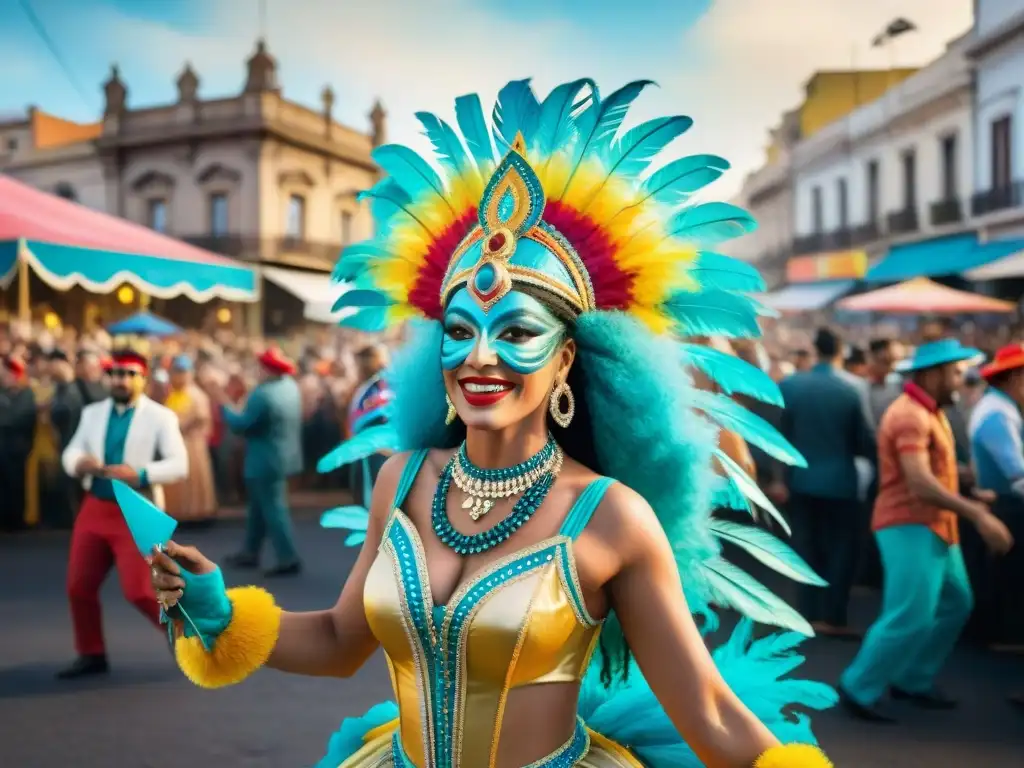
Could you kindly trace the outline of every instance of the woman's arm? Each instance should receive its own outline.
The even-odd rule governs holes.
[[[267,665],[286,672],[318,676],[348,677],[355,673],[375,651],[378,644],[366,620],[363,602],[363,593],[367,574],[376,556],[391,509],[398,480],[409,455],[401,454],[391,458],[382,467],[373,491],[367,535],[359,556],[343,587],[340,597],[333,608],[321,611],[296,613],[286,612],[282,615],[279,637]]]
[[[740,701],[720,676],[687,607],[672,550],[651,508],[638,494],[619,484],[611,488],[602,506],[603,519],[599,536],[612,536],[621,555],[620,568],[608,584],[611,606],[619,617],[627,641],[645,677],[669,718],[707,768],[749,768],[770,748],[779,743],[773,735]]]

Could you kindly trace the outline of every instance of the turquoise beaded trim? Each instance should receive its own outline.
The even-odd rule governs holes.
[[[555,452],[557,446],[553,436],[549,435],[548,441],[538,453],[521,463],[511,467],[496,469],[488,469],[480,468],[473,464],[468,457],[466,443],[463,443],[458,452],[458,460],[463,471],[472,479],[492,483],[518,479],[530,473],[550,459]]]

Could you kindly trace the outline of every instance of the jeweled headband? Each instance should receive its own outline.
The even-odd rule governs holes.
[[[658,153],[693,124],[687,116],[656,118],[628,130],[620,130],[629,107],[649,81],[631,82],[602,101],[592,80],[579,80],[559,86],[541,103],[526,80],[509,83],[500,91],[489,129],[478,95],[457,98],[455,112],[462,135],[435,115],[418,112],[442,175],[410,148],[397,145],[378,147],[372,155],[386,176],[360,198],[369,201],[377,228],[375,238],[345,249],[334,275],[349,286],[334,308],[349,310],[343,324],[376,331],[414,315],[439,320],[453,293],[465,288],[486,311],[514,288],[537,294],[572,318],[591,311],[628,312],[657,333],[671,331],[687,335],[756,335],[758,306],[747,294],[764,289],[756,269],[713,252],[714,245],[755,228],[750,215],[726,203],[690,204],[693,195],[718,178],[729,164],[713,155],[687,155],[650,170]]]

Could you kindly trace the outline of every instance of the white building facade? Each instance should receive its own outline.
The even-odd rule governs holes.
[[[887,91],[881,98],[859,108],[800,143],[793,149],[794,254],[811,256],[846,251],[862,252],[868,260],[882,253],[893,244],[952,234],[968,228],[974,180],[972,169],[973,142],[972,77],[967,51],[968,37],[955,40],[937,60]]]
[[[975,26],[969,38],[967,53],[975,68],[973,174],[972,211],[983,237],[1024,236],[1024,91],[1024,0],[975,0]]]

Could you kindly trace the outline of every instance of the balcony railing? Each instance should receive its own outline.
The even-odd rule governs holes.
[[[793,243],[793,253],[797,255],[847,249],[852,245],[852,231],[846,227],[829,232],[824,232],[795,237]]]
[[[972,215],[979,216],[1024,205],[1024,182],[1016,182],[1007,186],[998,187],[976,193],[972,196],[971,207]]]
[[[259,238],[236,235],[203,235],[179,235],[178,237],[188,243],[222,255],[246,261],[258,261],[262,258],[278,258],[289,255],[302,257],[317,262],[335,264],[342,248],[341,244],[329,242],[312,241],[301,238],[290,237],[272,238]]]
[[[851,246],[858,246],[875,241],[881,237],[881,229],[877,221],[872,221],[867,223],[856,226],[851,231]]]
[[[930,221],[933,226],[941,226],[959,223],[963,220],[963,208],[961,200],[957,198],[951,198],[934,201],[930,204]]]
[[[919,229],[919,223],[916,208],[908,207],[901,210],[890,212],[887,217],[887,225],[888,231],[892,234],[905,234],[915,232]]]

